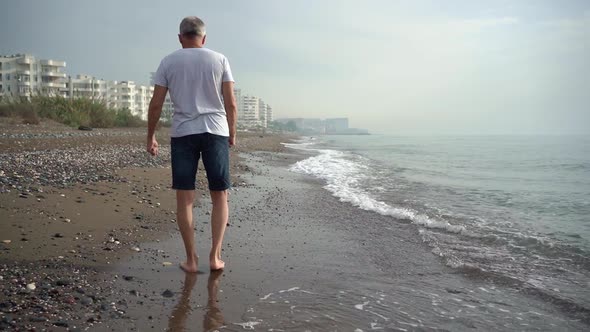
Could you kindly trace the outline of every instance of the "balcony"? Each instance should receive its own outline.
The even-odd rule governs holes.
[[[31,74],[30,70],[20,70],[20,69],[16,71],[16,74],[21,75],[29,75]]]
[[[28,57],[25,57],[17,59],[17,63],[20,64],[32,64],[34,62],[33,58]]]
[[[31,82],[29,81],[19,81],[18,84],[18,86],[30,86],[31,84]]]
[[[40,84],[44,87],[62,88],[66,88],[66,84],[61,82],[43,82]]]
[[[41,65],[55,66],[60,67],[65,67],[66,65],[65,61],[49,60],[40,60]]]
[[[67,74],[55,71],[47,71],[42,73],[42,76],[49,77],[56,77],[65,78]]]

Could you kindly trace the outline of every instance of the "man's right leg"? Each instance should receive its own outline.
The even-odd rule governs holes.
[[[195,199],[195,190],[177,190],[177,222],[184,244],[186,252],[187,260],[179,266],[186,272],[197,272],[198,258],[195,249],[195,240],[193,216],[192,212],[194,199]]]

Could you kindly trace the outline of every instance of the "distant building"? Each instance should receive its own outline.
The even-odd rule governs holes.
[[[349,128],[348,125],[348,118],[335,118],[322,120],[317,118],[282,118],[275,121],[286,127],[294,126],[296,127],[296,131],[305,134],[314,134],[343,135],[368,135],[369,133],[367,129]]]
[[[334,133],[343,132],[349,129],[348,118],[333,118],[329,119],[325,119],[325,132],[329,134],[330,133]]]
[[[238,119],[238,126],[245,129],[252,128],[256,128],[261,126],[260,115],[260,102],[258,97],[246,95],[242,95],[239,102],[238,101],[239,106]]]
[[[165,101],[163,105],[161,117],[162,118],[169,122],[172,120],[172,116],[174,112],[174,106],[170,98],[170,94],[168,93],[167,93]],[[155,85],[154,80],[155,72],[151,72],[150,75],[150,84],[152,87]]]
[[[242,97],[242,93],[241,89],[237,88],[234,85],[234,95],[237,107],[237,111],[238,117],[237,125],[242,128],[242,124],[240,123],[240,119],[242,119],[242,112],[243,108]]]
[[[301,127],[303,132],[318,133],[325,133],[325,121],[319,118],[304,118]]]
[[[131,114],[141,117],[143,120],[147,120],[147,114],[150,100],[153,93],[153,86],[148,86],[137,85],[132,81],[112,81],[108,88],[107,102],[110,107],[118,109],[127,109],[131,111]]]
[[[264,103],[262,99],[259,99],[259,115],[260,125],[265,128],[267,128],[270,122],[268,119],[268,114],[270,107],[268,104]]]
[[[268,125],[274,121],[273,111],[271,106],[267,104],[266,112],[267,116],[266,115],[267,125]]]
[[[107,101],[109,89],[109,81],[100,79],[87,75],[78,75],[74,78],[68,77],[65,84],[65,88],[61,89],[61,95],[67,98],[84,98],[97,99]]]
[[[15,54],[17,55],[0,56],[0,96],[11,97],[28,97],[35,94],[46,95],[60,95],[65,86],[65,81],[66,75],[63,71],[66,66],[65,62],[60,60],[38,59],[31,55],[27,54]]]
[[[291,123],[299,130],[303,130],[304,126],[305,128],[304,122],[305,124],[305,119],[303,118],[280,118],[275,121],[283,125],[287,125],[287,124]]]

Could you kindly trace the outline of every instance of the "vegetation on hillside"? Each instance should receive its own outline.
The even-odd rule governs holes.
[[[66,98],[58,96],[33,96],[29,98],[22,98],[0,99],[0,117],[20,117],[27,124],[38,124],[41,119],[50,119],[73,127],[84,126],[96,128],[123,127],[136,127],[145,126],[146,122],[138,116],[132,114],[129,109],[116,109],[109,107],[104,101],[100,100],[85,98]]]

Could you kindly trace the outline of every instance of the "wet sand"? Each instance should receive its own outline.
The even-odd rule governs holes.
[[[423,242],[412,224],[357,209],[329,195],[320,182],[288,171],[288,166],[305,156],[290,152],[277,153],[254,152],[242,154],[242,160],[254,171],[244,177],[248,185],[232,191],[230,199],[232,210],[223,253],[228,268],[220,275],[209,273],[206,259],[199,264],[199,273],[192,278],[180,273],[176,263],[183,259],[181,238],[175,233],[159,242],[144,243],[142,252],[115,267],[117,275],[133,276],[133,280],[117,282],[119,293],[135,294],[127,309],[129,319],[107,321],[104,325],[117,330],[226,331],[368,331],[375,330],[398,331],[525,330],[578,330],[586,325],[578,319],[566,316],[552,306],[527,295],[447,267]],[[207,257],[210,235],[207,212],[211,206],[205,199],[195,209],[197,244],[201,257]],[[173,262],[173,266],[163,266],[165,261]]]

